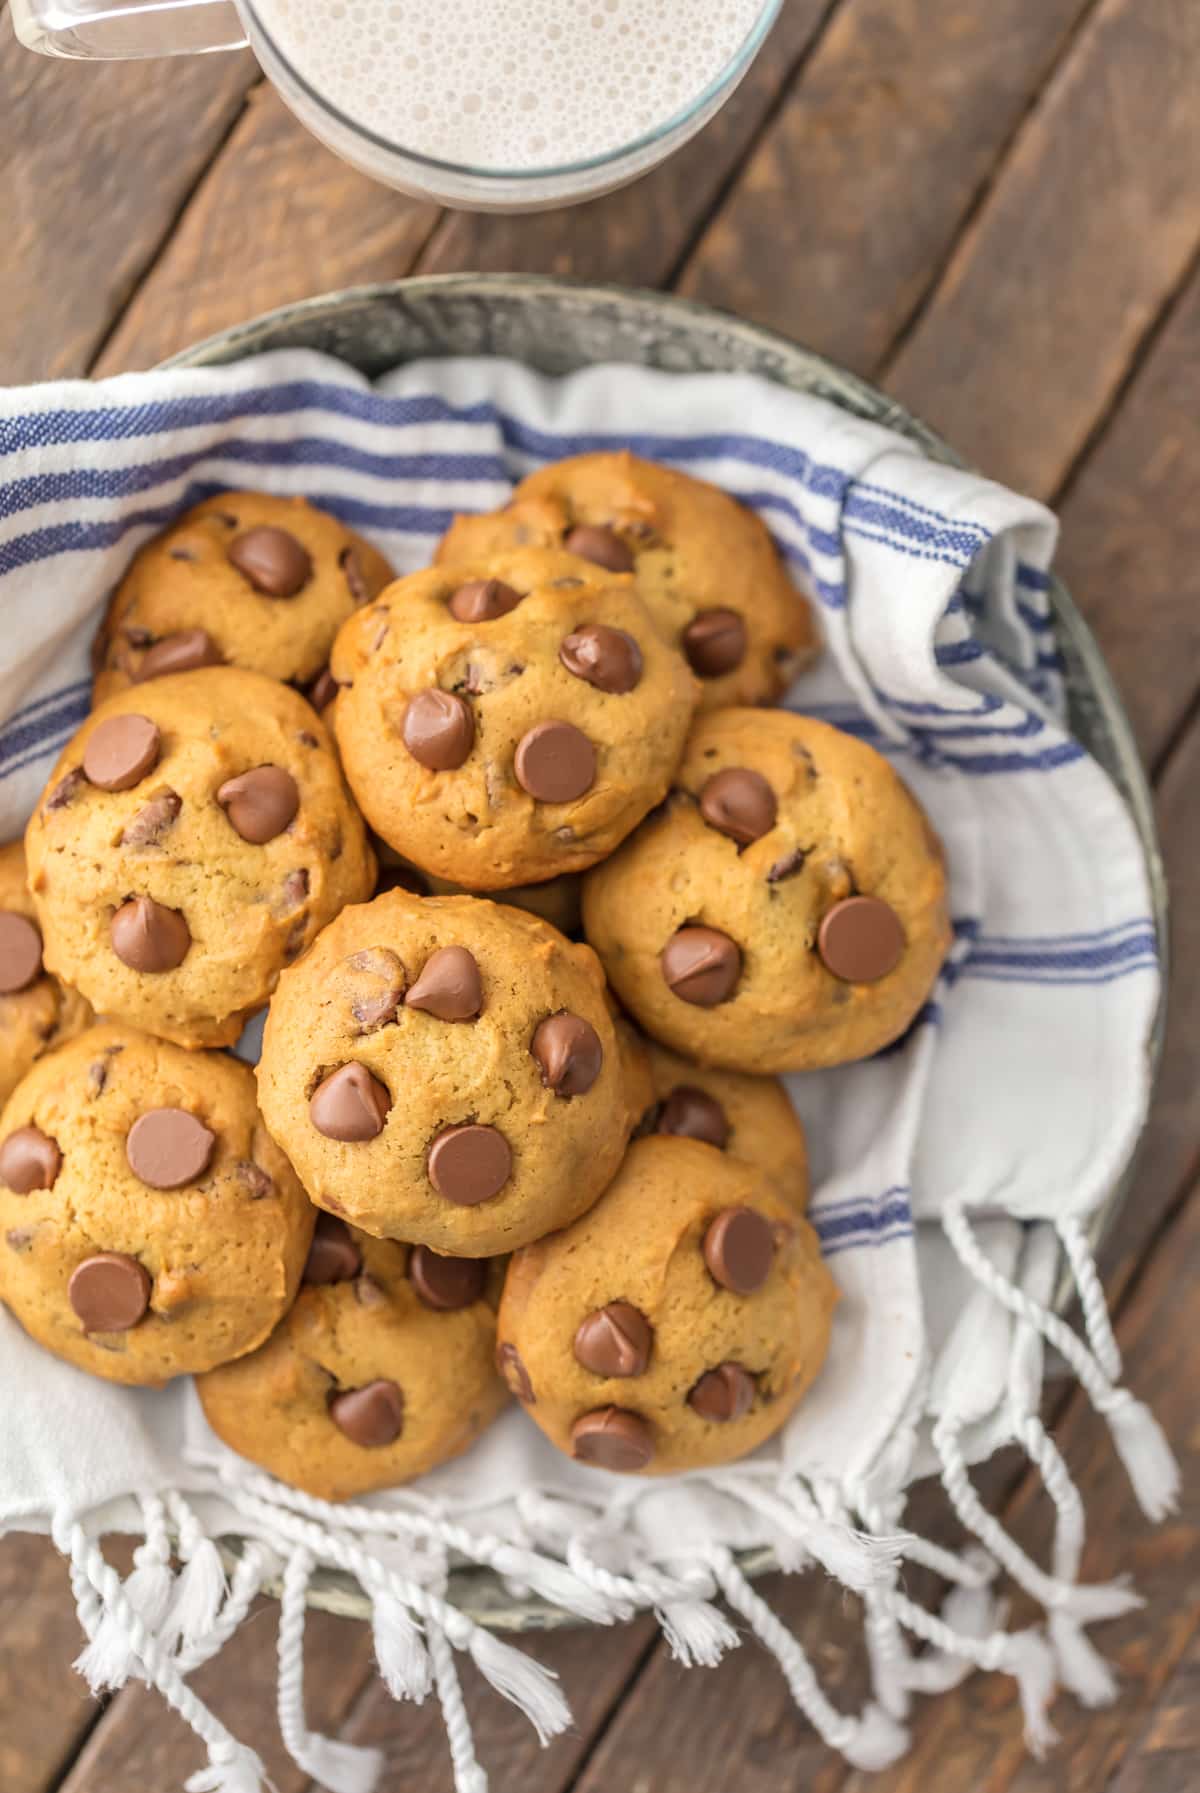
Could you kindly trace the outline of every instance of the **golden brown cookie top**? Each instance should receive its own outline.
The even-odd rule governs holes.
[[[682,656],[663,642],[630,580],[549,550],[521,550],[483,562],[432,569],[399,580],[342,627],[330,663],[340,689],[332,717],[347,778],[371,826],[392,847],[425,871],[471,889],[498,889],[583,869],[611,850],[668,789],[698,692]]]
[[[945,869],[940,845],[921,809],[886,760],[868,745],[825,724],[786,711],[730,710],[703,715],[693,728],[670,801],[584,883],[584,927],[621,999],[649,1033],[680,1052],[730,1069],[766,1072],[843,1063],[877,1051],[905,1030],[928,994],[949,945]]]
[[[495,1316],[501,1265],[439,1256],[428,1249],[376,1239],[324,1213],[319,1217],[302,1285],[289,1313],[263,1348],[198,1379],[197,1387],[208,1421],[228,1445],[288,1483],[320,1498],[339,1500],[411,1480],[466,1449],[506,1403],[507,1394],[494,1366]]]
[[[309,1244],[314,1214],[287,1160],[259,1121],[252,1072],[225,1054],[195,1054],[127,1027],[103,1022],[37,1063],[8,1100],[0,1127],[0,1294],[32,1336],[57,1354],[99,1375],[121,1382],[154,1384],[225,1361],[262,1343],[293,1297]]]
[[[767,530],[755,514],[713,484],[622,451],[575,456],[540,468],[519,484],[509,505],[494,514],[457,517],[437,551],[440,563],[459,563],[522,546],[560,547],[610,571],[634,574],[639,592],[666,639],[685,653],[701,684],[701,709],[769,701],[778,696],[818,649],[812,610],[788,578]]]
[[[802,1214],[807,1207],[809,1191],[807,1152],[803,1128],[783,1085],[777,1078],[709,1068],[649,1040],[645,1048],[654,1097],[640,1121],[645,1132],[695,1139],[753,1168],[767,1179]]]
[[[816,1375],[825,1357],[836,1290],[819,1256],[814,1232],[779,1191],[746,1165],[693,1139],[652,1135],[633,1142],[616,1178],[595,1206],[571,1227],[517,1252],[510,1264],[500,1309],[498,1361],[510,1388],[553,1442],[580,1461],[605,1469],[659,1474],[727,1462],[753,1449],[782,1425]]]
[[[415,1241],[461,1256],[496,1255],[570,1220],[594,1199],[618,1165],[632,1122],[600,965],[589,947],[571,944],[538,917],[471,897],[418,898],[396,889],[363,906],[348,908],[320,935],[308,955],[281,977],[267,1020],[258,1075],[263,1114],[316,1202],[374,1234]]]
[[[23,843],[19,839],[0,848],[0,1108],[23,1076],[42,1055],[92,1023],[92,1012],[85,999],[43,969],[42,941],[32,897],[28,891]]]
[[[329,513],[304,500],[251,492],[226,492],[198,504],[140,550],[113,597],[95,644],[97,703],[134,683],[207,665],[227,664],[308,687],[324,670],[336,631],[357,606],[370,600],[394,575],[384,556]]]
[[[282,966],[295,958],[344,902],[360,899],[373,887],[374,868],[360,817],[346,792],[331,742],[311,707],[290,688],[241,669],[219,668],[172,675],[118,693],[90,717],[63,752],[25,835],[30,884],[43,933],[45,964],[83,992],[97,1009],[186,1044],[227,1044],[236,1039],[247,1014],[264,1003]]]

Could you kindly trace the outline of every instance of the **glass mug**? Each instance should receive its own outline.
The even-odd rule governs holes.
[[[596,197],[650,170],[694,135],[723,106],[759,51],[784,0],[10,0],[9,10],[20,42],[44,54],[77,59],[130,59],[250,47],[287,104],[306,127],[344,159],[379,181],[420,198],[476,210],[530,211]]]

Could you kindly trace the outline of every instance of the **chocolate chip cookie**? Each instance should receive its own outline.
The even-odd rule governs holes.
[[[225,663],[303,686],[319,710],[333,692],[325,670],[336,631],[357,606],[371,600],[394,576],[384,556],[334,517],[303,499],[229,491],[197,505],[140,550],[112,598],[94,646],[96,703],[130,686],[172,673]]]
[[[476,564],[432,569],[398,581],[344,625],[333,648],[332,671],[340,689],[332,714],[346,776],[371,826],[391,847],[425,871],[471,890],[496,890],[586,868],[611,851],[665,793],[683,745],[698,689],[681,655],[661,639],[629,578],[551,550],[523,550]]]
[[[48,968],[81,991],[98,1010],[188,1046],[224,1045],[236,1040],[247,1016],[265,1002],[282,967],[297,957],[343,903],[360,900],[373,888],[375,869],[360,818],[345,789],[329,737],[311,707],[295,691],[255,673],[226,667],[169,675],[117,694],[94,712],[64,751],[26,833],[27,866]]]
[[[508,1395],[493,1363],[500,1268],[480,1259],[457,1259],[371,1237],[324,1213],[319,1220],[302,1285],[294,1305],[267,1343],[256,1352],[198,1378],[197,1387],[208,1422],[228,1446],[289,1484],[321,1499],[341,1500],[411,1480],[464,1451],[504,1406]]]
[[[37,1063],[15,1090],[0,1122],[0,1296],[32,1337],[58,1356],[111,1381],[150,1386],[221,1363],[261,1345],[292,1301],[310,1243],[315,1214],[290,1166],[259,1120],[252,1072],[225,1054],[194,1054],[121,1025],[105,1023],[89,1029]]]
[[[921,809],[886,760],[870,746],[821,722],[782,711],[730,709],[697,720],[670,799],[615,856],[585,879],[584,926],[619,997],[648,1033],[703,1063],[762,1073],[834,1065],[869,1056],[903,1034],[929,994],[950,943],[944,860],[939,843]]]
[[[93,1019],[90,1005],[80,995],[44,970],[42,955],[42,938],[27,885],[23,844],[18,840],[0,848],[0,1108],[31,1066],[44,1054],[89,1026]]]
[[[787,577],[767,529],[754,514],[719,488],[670,468],[622,452],[586,454],[543,467],[520,483],[509,506],[491,515],[458,517],[439,548],[438,561],[457,564],[524,545],[561,548],[613,572],[635,574],[638,592],[667,640],[682,650],[701,683],[701,708],[769,702],[780,694],[818,649],[812,610]]]
[[[509,1265],[500,1310],[497,1361],[510,1388],[553,1443],[582,1463],[628,1473],[663,1474],[724,1463],[746,1454],[780,1429],[816,1376],[827,1352],[836,1291],[809,1225],[782,1194],[748,1165],[693,1138],[652,1136],[634,1141],[614,1182],[589,1213],[565,1230],[519,1251]]]
[[[641,1132],[695,1139],[743,1163],[765,1178],[801,1213],[807,1208],[809,1189],[807,1153],[803,1128],[785,1089],[777,1079],[702,1066],[649,1041],[646,1051],[653,1094],[640,1123]]]
[[[546,922],[506,906],[469,897],[416,898],[399,888],[344,912],[324,930],[304,959],[281,976],[267,1019],[258,1074],[263,1116],[316,1203],[375,1235],[406,1240],[466,1258],[503,1253],[573,1219],[596,1198],[617,1168],[634,1121],[599,964],[589,947],[569,943]]]

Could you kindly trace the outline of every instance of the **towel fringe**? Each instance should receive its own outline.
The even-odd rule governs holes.
[[[366,1749],[310,1731],[305,1721],[303,1687],[303,1635],[307,1611],[306,1595],[315,1559],[304,1546],[298,1546],[288,1557],[282,1584],[278,1630],[277,1714],[281,1736],[295,1764],[329,1793],[373,1793],[383,1766],[383,1753],[377,1749]]]
[[[149,1632],[157,1634],[165,1622],[176,1582],[170,1567],[171,1547],[164,1503],[156,1495],[139,1499],[145,1536],[133,1555],[134,1566],[124,1585],[124,1595]],[[93,1693],[118,1689],[141,1671],[125,1630],[110,1611],[105,1611],[94,1636],[74,1664]]]
[[[212,1630],[228,1590],[225,1572],[217,1547],[201,1526],[193,1509],[178,1492],[170,1491],[163,1497],[176,1534],[178,1552],[183,1562],[161,1633],[164,1643],[172,1650],[179,1644],[192,1645]]]
[[[1098,1277],[1081,1231],[1067,1224],[1066,1234],[1058,1227],[1080,1292],[1091,1348],[1056,1314],[1031,1298],[997,1270],[981,1249],[968,1220],[963,1203],[950,1204],[942,1215],[943,1231],[965,1269],[1013,1315],[1033,1327],[1070,1365],[1096,1411],[1105,1418],[1141,1508],[1150,1521],[1159,1522],[1177,1509],[1181,1474],[1168,1442],[1149,1408],[1105,1372],[1105,1361],[1119,1372],[1119,1354],[1104,1305]]]

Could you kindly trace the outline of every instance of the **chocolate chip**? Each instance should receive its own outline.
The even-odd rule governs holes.
[[[360,1274],[362,1267],[362,1254],[345,1222],[331,1214],[320,1212],[317,1217],[314,1233],[302,1277],[304,1284],[327,1285],[351,1280]]]
[[[563,544],[565,550],[613,572],[628,573],[634,569],[634,557],[627,545],[615,531],[603,526],[577,525],[566,535]]]
[[[510,1343],[499,1343],[496,1350],[496,1362],[498,1371],[509,1389],[523,1405],[536,1405],[536,1397],[531,1380],[515,1346]]]
[[[604,625],[585,624],[565,637],[559,647],[559,659],[567,671],[606,694],[625,694],[635,688],[641,677],[643,656],[636,640],[625,631]]]
[[[126,1138],[126,1156],[131,1169],[140,1181],[153,1188],[164,1190],[180,1188],[198,1179],[208,1167],[216,1142],[216,1135],[194,1115],[180,1107],[161,1107],[146,1111],[135,1121]]]
[[[604,1378],[629,1378],[641,1375],[648,1365],[653,1342],[653,1329],[642,1313],[627,1301],[614,1301],[588,1315],[580,1324],[575,1334],[573,1348],[576,1361],[585,1369]]]
[[[137,714],[121,714],[102,722],[89,737],[83,755],[83,772],[93,786],[110,792],[125,791],[140,782],[157,763],[161,752],[161,737],[157,725],[147,717]]]
[[[326,665],[307,688],[305,695],[310,703],[319,713],[324,711],[337,695],[340,686]]]
[[[808,856],[809,849],[797,847],[772,864],[767,873],[767,882],[773,885],[796,875],[803,867]]]
[[[405,970],[398,956],[387,947],[366,948],[351,955],[346,962],[346,969],[352,976],[350,1012],[357,1025],[354,1031],[363,1034],[371,1033],[394,1021],[404,993]]]
[[[68,1301],[87,1332],[119,1332],[131,1329],[142,1319],[149,1305],[152,1284],[150,1274],[135,1258],[118,1252],[101,1252],[81,1262],[72,1273],[68,1285]]]
[[[712,1145],[723,1150],[729,1137],[729,1123],[722,1105],[704,1090],[692,1085],[680,1085],[673,1089],[659,1110],[654,1131],[660,1134],[692,1138]]]
[[[419,1299],[427,1306],[438,1311],[454,1311],[470,1306],[482,1297],[485,1286],[487,1261],[483,1259],[469,1259],[444,1256],[423,1245],[416,1245],[411,1251],[408,1263],[408,1277]]]
[[[45,803],[46,810],[56,810],[67,806],[88,781],[81,767],[76,767],[70,771],[54,786]]]
[[[730,767],[716,773],[705,782],[700,795],[699,806],[702,817],[710,826],[742,845],[748,845],[767,833],[774,827],[777,813],[777,801],[771,786],[760,773],[746,768]]]
[[[34,1125],[25,1125],[11,1132],[0,1146],[0,1179],[16,1194],[27,1194],[38,1189],[48,1189],[53,1186],[61,1169],[62,1155],[56,1142]]]
[[[282,884],[283,913],[287,914],[304,903],[309,893],[309,875],[306,869],[299,868],[287,873]]]
[[[581,1416],[573,1425],[571,1433],[571,1453],[577,1461],[613,1471],[632,1473],[644,1469],[653,1458],[653,1436],[650,1426],[639,1414],[610,1405]]]
[[[356,552],[353,547],[346,547],[340,552],[339,561],[353,604],[358,607],[366,603],[371,595]]]
[[[697,1006],[715,1006],[731,998],[741,973],[741,954],[735,943],[725,933],[699,925],[682,927],[668,942],[659,957],[663,978],[677,997]]]
[[[512,1167],[512,1153],[508,1142],[495,1127],[477,1124],[465,1124],[444,1129],[431,1144],[428,1157],[428,1176],[438,1193],[456,1205],[474,1206],[496,1195],[509,1179]]]
[[[258,593],[275,598],[290,598],[296,595],[308,581],[312,573],[312,560],[306,549],[288,532],[273,526],[256,526],[237,536],[227,547],[227,556],[230,562],[249,582]]]
[[[740,1295],[751,1295],[767,1280],[776,1247],[775,1233],[767,1220],[753,1208],[740,1206],[723,1210],[709,1223],[702,1246],[706,1264],[715,1281],[723,1287]]]
[[[234,1174],[250,1200],[261,1200],[274,1194],[275,1187],[274,1181],[268,1172],[252,1160],[239,1160],[234,1167]]]
[[[421,1010],[445,1022],[465,1022],[477,1018],[483,1006],[483,995],[478,965],[473,955],[463,946],[449,946],[433,952],[404,998],[405,1007]]]
[[[0,994],[13,994],[28,987],[42,972],[42,944],[40,932],[34,923],[25,916],[14,911],[0,911]]]
[[[562,1099],[588,1093],[600,1074],[603,1062],[603,1050],[599,1037],[591,1024],[578,1015],[564,1011],[543,1019],[534,1031],[530,1049],[541,1070],[542,1083]]]
[[[447,606],[454,617],[462,623],[479,623],[494,620],[512,611],[521,601],[522,595],[504,581],[494,578],[472,580],[457,589],[450,597]]]
[[[516,749],[514,768],[518,782],[536,801],[561,803],[572,801],[584,795],[595,782],[597,764],[595,748],[585,734],[571,723],[549,719],[537,724],[525,733]]]
[[[836,977],[848,983],[874,982],[888,975],[898,964],[904,953],[906,942],[903,926],[895,911],[884,901],[870,896],[855,895],[835,904],[823,917],[818,931],[817,950],[824,965]]]
[[[216,800],[225,811],[236,832],[250,844],[264,844],[282,833],[293,820],[299,808],[300,796],[296,781],[287,770],[267,763],[225,781],[217,790]]]
[[[744,660],[746,649],[746,630],[743,618],[736,612],[725,607],[701,611],[684,630],[682,641],[685,654],[694,672],[701,678],[715,678],[734,670]]]
[[[687,1396],[688,1405],[702,1418],[711,1422],[724,1423],[743,1417],[753,1405],[757,1385],[754,1376],[742,1366],[730,1360],[701,1376]]]
[[[415,694],[406,708],[401,731],[405,745],[414,759],[430,770],[441,771],[456,769],[466,761],[472,749],[475,731],[474,719],[470,707],[461,696],[435,688],[430,688]]]
[[[359,1062],[350,1062],[335,1070],[318,1085],[310,1100],[310,1116],[313,1126],[325,1137],[348,1143],[364,1142],[375,1138],[382,1132],[391,1104],[390,1092]]]
[[[161,638],[145,652],[133,676],[133,683],[140,683],[176,673],[224,664],[224,655],[205,629],[194,628],[171,633]]]
[[[110,924],[110,940],[116,956],[131,969],[144,973],[160,973],[176,968],[184,960],[191,943],[190,931],[183,916],[147,897],[141,896],[127,900],[114,914]]]
[[[136,814],[122,831],[119,844],[133,848],[143,848],[159,844],[162,836],[174,823],[182,809],[182,800],[174,791],[166,790],[152,798]]]
[[[379,1448],[392,1444],[401,1435],[404,1415],[404,1398],[400,1387],[391,1379],[377,1379],[358,1388],[338,1394],[329,1403],[329,1414],[334,1423],[351,1442],[365,1448]]]
[[[109,1073],[109,1067],[106,1060],[93,1061],[88,1070],[89,1099],[98,1099],[103,1093],[107,1085]]]

